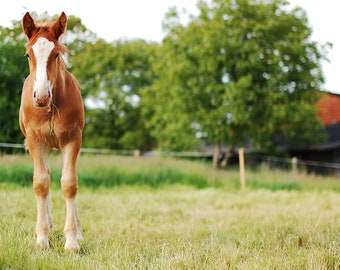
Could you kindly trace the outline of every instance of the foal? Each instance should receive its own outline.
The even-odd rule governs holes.
[[[26,55],[28,59],[30,73],[26,79],[23,86],[19,116],[20,127],[25,137],[25,144],[28,149],[34,165],[33,183],[37,204],[37,221],[36,226],[37,244],[44,248],[49,248],[48,234],[52,226],[51,203],[49,190],[51,181],[50,170],[47,158],[51,149],[55,148],[61,150],[63,157],[63,163],[61,185],[66,205],[66,219],[64,231],[66,239],[64,249],[79,250],[78,240],[82,240],[82,234],[75,201],[78,188],[78,179],[76,171],[76,164],[82,141],[82,131],[84,127],[84,109],[79,84],[73,75],[67,71],[62,56],[66,51],[66,47],[58,41],[60,37],[65,31],[67,24],[67,17],[63,11],[56,21],[42,24],[37,24],[28,12],[24,15],[22,23],[23,30],[28,40],[26,48]]]

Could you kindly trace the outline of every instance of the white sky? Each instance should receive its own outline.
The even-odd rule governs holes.
[[[40,14],[46,12],[51,15],[59,14],[63,11],[68,15],[74,15],[80,18],[85,26],[102,38],[109,42],[121,38],[141,38],[145,40],[161,41],[163,37],[162,28],[161,24],[167,11],[170,6],[176,6],[180,11],[183,7],[190,13],[197,13],[196,4],[198,0],[126,0],[122,1],[115,0],[111,1],[105,0],[86,1],[64,0],[53,1],[39,0],[9,0],[0,10],[0,26],[12,26],[11,21],[16,20],[20,20],[26,11],[30,12],[34,11]],[[326,80],[325,84],[323,88],[328,91],[340,94],[340,36],[338,33],[338,27],[340,24],[340,17],[338,10],[338,1],[334,0],[325,0],[321,1],[313,0],[289,0],[292,6],[301,6],[307,13],[309,19],[309,23],[313,30],[312,40],[322,43],[331,42],[333,46],[328,55],[330,63],[323,63],[323,69]]]

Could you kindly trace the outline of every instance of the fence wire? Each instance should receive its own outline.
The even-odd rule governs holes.
[[[129,150],[101,149],[97,148],[81,148],[81,153],[104,154],[118,155],[137,156],[166,156],[184,158],[202,158],[207,159],[212,158],[212,153],[208,152],[167,152],[149,151]],[[270,168],[279,169],[291,169],[293,165],[293,161],[292,158],[285,157],[281,157],[257,154],[245,153],[245,158],[246,166],[257,166],[264,163],[268,165]],[[326,162],[311,160],[307,160],[297,159],[296,164],[299,169],[303,168],[307,168],[307,171],[314,172],[340,174],[340,163]],[[23,144],[7,143],[0,143],[0,148],[15,149],[23,149],[25,148]],[[230,154],[229,159],[234,160],[236,165],[238,162],[238,155],[239,154],[235,153],[231,155]]]

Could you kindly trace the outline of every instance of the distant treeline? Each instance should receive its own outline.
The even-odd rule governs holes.
[[[236,148],[249,142],[257,147],[273,153],[277,145],[274,139],[278,134],[294,144],[320,142],[325,138],[320,121],[317,117],[318,92],[324,79],[320,63],[325,59],[328,47],[311,40],[312,29],[308,25],[307,17],[300,8],[288,10],[284,1],[249,1],[213,0],[209,2],[199,2],[199,14],[192,17],[186,26],[181,23],[181,13],[174,8],[165,15],[163,25],[166,35],[161,43],[150,42],[143,40],[119,40],[107,42],[99,38],[82,23],[80,18],[69,16],[68,30],[63,39],[70,51],[66,58],[70,69],[80,82],[86,113],[86,125],[83,138],[83,147],[112,149],[178,151],[198,150],[202,141],[215,145],[215,166],[220,153],[221,145],[227,144]],[[0,27],[0,142],[23,143],[23,138],[18,123],[18,112],[22,84],[28,73],[28,64],[24,57],[25,39],[22,33],[20,18],[10,27]]]

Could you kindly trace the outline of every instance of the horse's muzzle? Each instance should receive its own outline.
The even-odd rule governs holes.
[[[42,94],[39,95],[36,90],[35,92],[34,90],[33,95],[33,102],[36,107],[44,107],[48,106],[51,102],[52,98],[51,92],[50,91],[46,91],[46,93]]]

